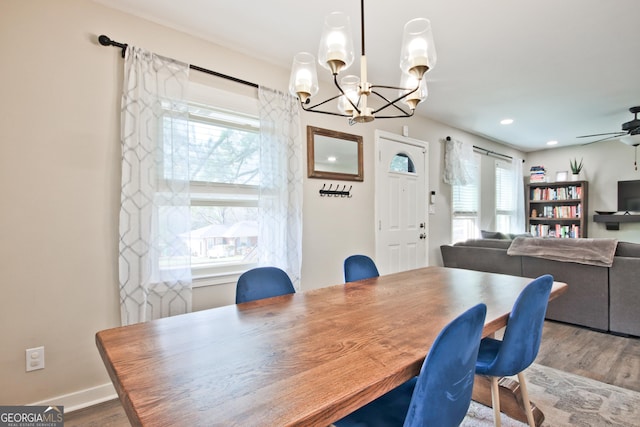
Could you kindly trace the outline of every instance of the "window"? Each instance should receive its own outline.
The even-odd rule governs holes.
[[[515,190],[514,186],[516,181],[514,176],[514,172],[511,163],[499,160],[495,160],[495,196],[496,204],[495,208],[496,216],[495,220],[496,226],[496,230],[505,233],[509,233],[513,228],[512,219],[516,216],[515,207]]]
[[[393,172],[415,173],[415,167],[413,162],[407,154],[403,153],[399,153],[394,156],[391,162],[389,170]]]
[[[190,189],[190,209],[191,231],[184,234],[183,244],[188,245],[193,278],[237,274],[253,266],[257,261],[259,175],[259,121],[258,116],[193,102],[189,107],[189,166],[188,177]],[[168,161],[165,165],[165,176],[176,175],[176,171],[167,171]],[[165,160],[171,152],[172,147],[164,146]],[[162,132],[167,132],[171,129],[166,125]]]
[[[452,185],[452,243],[474,238],[478,236],[479,206],[480,163],[480,156],[474,152],[473,174],[475,178],[472,183],[464,185]]]

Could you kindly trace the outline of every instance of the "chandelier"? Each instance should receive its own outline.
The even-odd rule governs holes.
[[[332,73],[334,83],[340,93],[330,98],[312,105],[311,101],[319,89],[314,55],[306,52],[300,52],[294,56],[289,85],[289,92],[299,98],[302,108],[306,111],[348,117],[350,124],[371,122],[376,118],[400,118],[413,116],[416,106],[427,97],[427,89],[424,75],[435,66],[436,56],[430,21],[424,18],[417,18],[405,23],[400,58],[401,77],[399,86],[377,85],[369,82],[367,76],[367,64],[365,52],[364,0],[361,0],[361,45],[360,76],[346,75],[338,80],[339,73],[348,69],[354,60],[354,54],[349,17],[341,12],[334,12],[326,17],[318,51],[318,63]],[[331,111],[327,109],[332,101],[336,101]]]

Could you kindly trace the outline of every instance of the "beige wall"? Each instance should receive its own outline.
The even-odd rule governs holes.
[[[3,201],[0,211],[0,265],[2,293],[0,332],[0,404],[25,404],[43,401],[77,406],[98,398],[103,389],[89,390],[110,383],[95,346],[94,336],[97,331],[119,325],[117,258],[117,227],[119,203],[119,97],[123,65],[119,49],[97,45],[99,33],[171,57],[280,90],[287,90],[288,69],[275,66],[85,0],[0,1],[0,53],[2,60],[0,118],[0,191]],[[439,179],[442,162],[442,139],[447,135],[472,141],[476,145],[510,154],[514,151],[432,121],[421,119],[377,121],[371,124],[349,127],[343,119],[303,113],[303,123],[363,135],[365,144],[365,181],[354,184],[351,199],[322,198],[317,194],[324,180],[304,180],[303,290],[342,282],[342,259],[354,252],[374,254],[374,128],[400,134],[403,125],[409,125],[410,137],[429,142],[430,189],[437,192],[436,214],[430,216],[430,241],[429,254],[431,265],[440,263],[439,244],[450,242],[449,188]],[[196,288],[194,295],[194,310],[234,303],[234,284]],[[46,369],[25,373],[25,349],[42,345],[46,351]],[[587,172],[596,167],[587,159]]]

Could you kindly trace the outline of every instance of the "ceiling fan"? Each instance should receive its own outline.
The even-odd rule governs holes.
[[[603,136],[605,137],[585,144],[586,145],[620,137],[620,141],[629,145],[636,146],[640,145],[640,121],[637,116],[640,111],[640,106],[630,107],[629,110],[634,115],[634,119],[628,122],[622,123],[622,131],[597,134],[577,136],[577,138],[587,138],[592,137]]]

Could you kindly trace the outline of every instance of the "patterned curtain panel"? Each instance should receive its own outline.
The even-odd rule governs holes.
[[[280,267],[288,273],[296,288],[299,289],[301,269],[302,241],[302,176],[303,170],[302,147],[302,133],[298,101],[289,95],[266,88],[259,87],[261,141],[260,162],[259,234],[260,240],[258,244],[259,264]]]
[[[129,47],[126,52],[125,69],[121,110],[122,185],[120,219],[119,268],[122,325],[126,325],[189,312],[192,304],[190,258],[187,242],[189,237],[190,223],[188,160],[188,107],[185,99],[189,70],[189,65],[165,58],[139,48]]]
[[[445,142],[445,154],[444,158],[445,162],[443,179],[445,183],[453,185],[466,185],[474,183],[475,177],[474,168],[475,170],[473,155],[473,144],[452,139]]]

